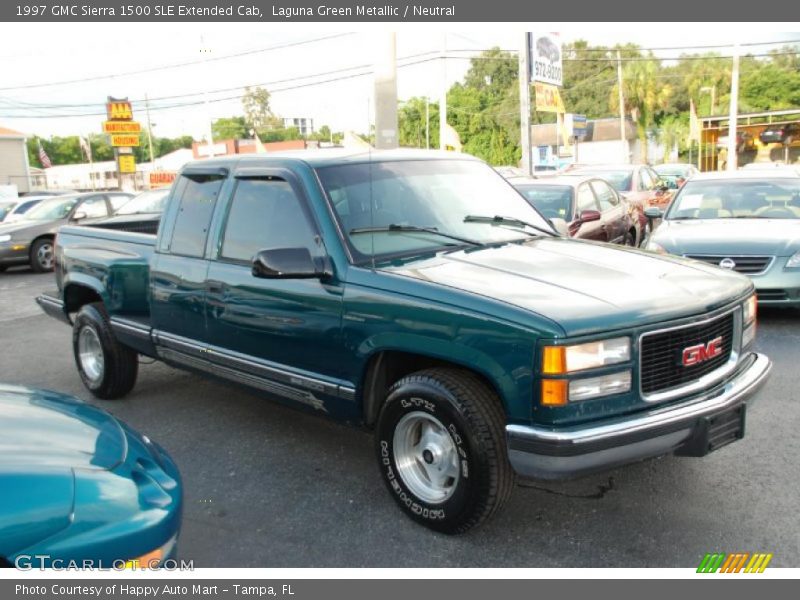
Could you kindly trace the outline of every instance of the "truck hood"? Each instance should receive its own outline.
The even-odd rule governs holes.
[[[385,268],[388,272],[450,287],[504,302],[549,318],[561,326],[567,337],[648,324],[694,314],[702,314],[725,305],[752,290],[752,284],[746,277],[695,262],[602,244],[549,238],[517,244],[445,254],[401,266]]]
[[[110,470],[124,460],[127,452],[127,440],[118,422],[108,413],[69,396],[57,393],[14,386],[0,385],[0,468],[36,473],[44,469],[73,468]]]
[[[710,220],[664,220],[653,235],[652,240],[669,252],[676,254],[698,254],[765,255],[790,256],[800,249],[800,219],[712,219]]]

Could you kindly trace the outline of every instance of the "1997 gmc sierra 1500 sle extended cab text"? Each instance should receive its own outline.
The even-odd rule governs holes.
[[[126,395],[135,384],[139,354],[255,388],[295,406],[374,430],[377,461],[390,493],[411,518],[440,531],[460,533],[492,516],[510,496],[515,475],[549,479],[569,477],[667,453],[701,456],[743,436],[745,407],[768,377],[770,359],[752,351],[756,313],[753,285],[747,278],[697,262],[562,237],[509,184],[481,161],[458,154],[414,151],[347,153],[323,151],[212,159],[186,165],[173,185],[157,235],[71,226],[61,228],[56,242],[56,292],[37,298],[44,311],[72,324],[75,360],[83,382],[95,396],[109,400]]]

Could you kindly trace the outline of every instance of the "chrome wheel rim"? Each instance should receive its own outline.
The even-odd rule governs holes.
[[[416,411],[404,416],[396,426],[393,441],[393,451],[395,463],[401,480],[412,493],[421,500],[429,504],[440,504],[449,499],[454,493],[460,479],[460,463],[457,448],[448,431],[438,419],[428,413]]]
[[[82,370],[88,379],[93,383],[97,383],[102,379],[104,371],[104,357],[101,343],[95,330],[90,327],[85,327],[80,330],[78,341],[78,355]]]
[[[37,253],[37,260],[40,266],[44,269],[52,269],[54,262],[53,245],[49,243],[46,243],[39,246]]]

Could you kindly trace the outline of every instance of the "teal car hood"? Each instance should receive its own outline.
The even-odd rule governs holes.
[[[533,240],[523,244],[508,244],[500,247],[450,253],[400,266],[386,267],[387,272],[453,288],[511,304],[551,319],[561,326],[567,337],[641,325],[694,314],[701,314],[725,305],[752,290],[752,283],[740,274],[724,272],[698,262],[657,255],[610,245],[549,238]]]
[[[8,470],[37,472],[42,468],[76,468],[110,470],[123,461],[127,452],[127,440],[117,421],[106,412],[62,394],[13,386],[0,385],[0,470]]]
[[[676,254],[699,254],[764,255],[789,256],[800,250],[800,219],[711,219],[709,220],[664,220],[654,233],[652,240],[669,252]]]

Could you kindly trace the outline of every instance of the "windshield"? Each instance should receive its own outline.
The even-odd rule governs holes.
[[[318,169],[320,179],[330,200],[354,257],[358,261],[373,257],[377,258],[407,254],[441,248],[446,245],[466,245],[430,232],[389,229],[389,225],[426,228],[479,243],[501,242],[522,239],[530,230],[523,225],[509,225],[505,223],[465,222],[466,217],[498,215],[527,222],[550,231],[552,227],[508,183],[489,166],[473,160],[408,160],[404,161],[387,161],[326,167]],[[387,230],[352,234],[353,230],[380,227]]]
[[[621,192],[630,191],[631,187],[632,171],[628,170],[606,170],[584,169],[577,169],[568,172],[568,175],[593,175],[602,178],[612,185],[616,191]]]
[[[517,186],[518,191],[545,217],[549,219],[556,218],[560,218],[569,221],[571,217],[572,188],[570,186],[554,185],[543,185],[528,184]]]
[[[653,168],[661,176],[684,177],[691,167],[681,165],[660,165]]]
[[[169,193],[169,187],[168,189],[149,191],[138,195],[125,204],[113,214],[118,215],[128,215],[146,213],[162,213],[165,206],[166,199]]]
[[[770,179],[753,179],[688,181],[672,202],[666,217],[673,220],[682,219],[764,218],[787,219],[800,219],[800,178]]]
[[[29,210],[25,215],[25,220],[55,220],[65,218],[69,213],[78,201],[78,197],[63,197],[44,201]]]

